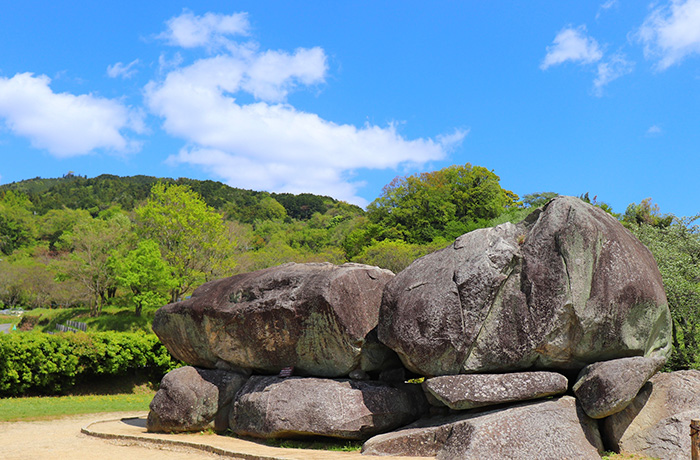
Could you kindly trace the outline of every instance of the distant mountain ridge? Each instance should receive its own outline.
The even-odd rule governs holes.
[[[287,216],[294,219],[307,220],[316,212],[324,213],[340,202],[330,197],[311,194],[272,193],[235,188],[217,181],[182,178],[176,179],[140,175],[124,177],[106,174],[91,178],[70,173],[60,178],[44,178],[38,177],[8,184],[0,185],[0,193],[10,190],[25,194],[31,201],[37,214],[44,214],[53,208],[86,209],[95,215],[101,211],[116,205],[127,211],[133,209],[148,198],[152,186],[159,181],[172,184],[187,185],[200,194],[208,205],[226,214],[227,218],[249,223],[258,218],[267,218],[265,210],[270,208],[270,197],[285,209]],[[364,212],[361,208],[345,203],[358,213]]]

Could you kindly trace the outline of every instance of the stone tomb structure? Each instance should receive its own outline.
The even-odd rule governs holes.
[[[195,291],[190,299],[160,308],[152,328],[174,357],[190,364],[166,375],[152,403],[147,425],[150,431],[194,431],[209,427],[251,437],[300,438],[323,436],[364,441],[363,453],[382,455],[433,456],[446,459],[517,458],[598,458],[605,448],[675,459],[687,456],[689,417],[696,416],[700,372],[657,374],[671,349],[671,319],[658,268],[650,252],[611,215],[576,198],[559,196],[518,224],[508,223],[467,233],[445,248],[415,261],[400,274],[361,264],[289,264],[206,283]]]

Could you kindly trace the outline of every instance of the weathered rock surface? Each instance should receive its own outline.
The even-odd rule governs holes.
[[[486,406],[541,398],[565,393],[568,387],[568,379],[559,373],[541,371],[539,372],[525,372],[501,374],[469,374],[435,377],[424,381],[422,385],[423,389],[444,405],[455,410],[463,410]]]
[[[575,398],[565,396],[557,399],[519,404],[506,409],[477,412],[421,420],[402,429],[373,437],[363,444],[362,454],[381,455],[409,455],[434,456],[445,459],[510,459],[543,458],[599,459],[603,447],[596,423],[577,408]]]
[[[355,263],[336,266],[328,263],[300,264],[291,263],[280,266],[210,282],[196,289],[190,299],[163,307],[157,311],[152,328],[174,357],[193,365],[210,368],[233,368],[253,370],[259,373],[277,373],[283,368],[294,365],[296,374],[330,377],[343,376],[357,368],[367,371],[379,371],[373,367],[391,360],[392,351],[375,341],[370,341],[367,356],[363,359],[362,350],[369,332],[376,328],[383,287],[394,276],[390,271]]]
[[[635,399],[624,410],[605,418],[603,425],[603,433],[611,448],[619,452],[621,450],[664,460],[675,460],[690,457],[690,420],[700,418],[700,371],[689,370],[657,374],[644,385]]]
[[[581,371],[573,388],[575,396],[588,416],[597,419],[603,418],[623,410],[635,397],[646,382],[663,367],[666,359],[659,357],[650,358],[638,357],[631,357],[595,363],[587,366]]]
[[[435,457],[445,444],[455,426],[467,422],[476,415],[470,412],[463,413],[423,418],[398,430],[377,435],[367,440],[362,447],[362,453],[367,455],[390,456],[408,456]]]
[[[541,458],[562,459],[569,458],[598,460],[603,450],[603,446],[597,424],[578,409],[574,398],[566,396],[555,400],[539,402],[492,413],[489,417],[482,416],[471,419],[468,424],[460,424],[455,427],[445,445],[438,453],[437,458],[446,460],[495,458],[502,459],[528,459]]]
[[[175,432],[198,431],[211,427],[218,431],[225,431],[228,427],[228,419],[233,400],[237,392],[249,377],[237,373],[220,370],[197,369],[190,366],[186,366],[173,370],[164,376],[159,389],[151,403],[147,421],[147,430],[151,432]]]
[[[388,283],[384,293],[378,329],[379,339],[398,353],[407,368],[422,375],[433,376],[480,372],[507,372],[532,369],[550,369],[576,371],[593,362],[631,356],[665,356],[670,349],[670,315],[659,271],[650,252],[614,218],[598,208],[571,197],[559,197],[517,225],[507,223],[488,229],[479,229],[461,236],[451,246],[417,260]]]
[[[236,434],[266,438],[290,438],[312,436],[326,436],[347,439],[365,439],[376,434],[386,432],[414,421],[426,411],[427,403],[419,385],[405,384],[398,386],[372,381],[335,380],[316,378],[296,378],[280,379],[276,377],[252,376],[239,393],[230,417],[230,427]]]

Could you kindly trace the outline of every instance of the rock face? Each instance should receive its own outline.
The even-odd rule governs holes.
[[[508,459],[561,458],[598,460],[603,450],[603,446],[596,423],[577,410],[575,398],[565,396],[556,400],[533,403],[496,412],[487,417],[483,416],[472,418],[469,423],[457,425],[444,446],[438,453],[437,458],[445,460],[462,459],[484,459],[489,458]]]
[[[175,432],[198,431],[211,427],[218,431],[225,431],[228,427],[228,418],[232,403],[237,392],[247,379],[247,376],[221,370],[214,370],[196,369],[190,365],[173,370],[164,376],[159,389],[150,405],[150,410],[147,421],[147,430],[151,432]]]
[[[632,357],[594,363],[585,367],[579,375],[573,389],[575,395],[587,415],[595,419],[603,418],[623,410],[635,397],[646,382],[663,367],[666,359],[658,357],[654,358]]]
[[[506,409],[423,420],[399,430],[372,438],[363,445],[363,454],[382,455],[407,455],[436,456],[440,459],[511,459],[542,458],[599,459],[603,447],[596,423],[577,408],[574,397],[565,396],[558,399],[521,404]]]
[[[604,420],[603,433],[615,450],[629,452],[666,460],[689,458],[691,445],[690,438],[690,420],[700,418],[700,371],[690,370],[656,374],[646,383],[635,399],[622,411],[612,415]]]
[[[245,386],[241,389],[230,417],[230,425],[235,434],[267,438],[291,438],[316,435],[350,439],[365,439],[373,435],[387,431],[412,422],[425,412],[427,404],[419,386],[407,384],[395,386],[378,382],[308,378],[295,378],[281,379],[274,377],[252,376]]]
[[[559,373],[539,371],[541,372],[526,372],[502,374],[477,374],[446,376],[437,377],[425,380],[422,385],[424,390],[450,409],[463,410],[479,407],[541,398],[565,393],[568,387],[568,379]]]
[[[290,264],[280,266],[210,282],[196,289],[190,299],[163,307],[157,311],[153,324],[154,331],[172,354],[179,359],[197,367],[246,369],[262,373],[277,373],[283,368],[294,365],[296,374],[330,377],[345,376],[354,369],[379,365],[393,354],[376,341],[369,348],[369,356],[363,359],[362,351],[366,336],[376,327],[383,288],[393,276],[391,272],[374,267],[356,264],[337,266],[328,263],[312,264]],[[379,369],[363,368],[365,372]]]
[[[379,339],[395,351],[409,370],[427,376],[482,372],[508,372],[531,369],[551,369],[576,371],[593,362],[631,356],[664,356],[670,351],[670,315],[659,271],[650,252],[614,218],[603,211],[576,198],[559,197],[517,225],[506,223],[493,228],[476,230],[458,238],[451,246],[417,260],[393,279],[385,288],[378,329]]]
[[[369,439],[362,445],[362,454],[381,456],[408,456],[435,457],[444,446],[451,433],[458,424],[468,423],[469,419],[474,417],[473,413],[464,412],[459,414],[423,418],[409,425],[388,433],[380,434]]]

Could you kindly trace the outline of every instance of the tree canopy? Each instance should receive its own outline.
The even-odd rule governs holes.
[[[150,197],[145,204],[135,210],[138,226],[138,231],[142,237],[157,242],[161,253],[170,268],[172,276],[176,280],[171,299],[173,301],[186,294],[200,283],[229,272],[232,267],[232,260],[229,256],[233,251],[233,245],[222,216],[204,202],[201,196],[185,185],[167,185],[163,183],[158,183],[152,188]]]
[[[467,164],[463,166],[451,166],[437,171],[396,178],[383,189],[382,195],[368,206],[368,215],[370,222],[381,226],[385,237],[392,239],[402,239],[410,243],[427,243],[439,237],[452,238],[483,225],[483,222],[497,217],[507,209],[516,206],[518,198],[513,192],[500,188],[500,177],[483,167]]]

